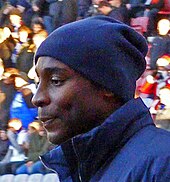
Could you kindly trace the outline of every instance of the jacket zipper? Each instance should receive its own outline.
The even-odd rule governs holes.
[[[83,182],[81,175],[80,169],[80,165],[79,160],[78,161],[78,177],[80,182]],[[73,142],[74,138],[71,139],[71,140],[73,148],[77,158],[78,160],[79,158],[74,145],[74,140]]]
[[[40,161],[41,161],[46,168],[52,171],[56,174],[58,175],[58,173],[54,170],[51,168],[47,167],[47,166],[43,161],[41,158],[41,156],[39,156]],[[58,177],[59,179],[59,176]]]

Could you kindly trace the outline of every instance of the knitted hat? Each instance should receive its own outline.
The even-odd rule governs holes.
[[[146,65],[145,57],[148,49],[146,41],[144,37],[128,26],[116,20],[106,16],[95,16],[71,23],[63,26],[57,29],[47,37],[47,38],[40,46],[37,51],[35,55],[35,64],[39,57],[46,56],[54,58],[60,61],[81,74],[88,79],[94,82],[111,91],[125,101],[132,99],[134,95],[136,85],[136,81],[141,75],[144,72]]]

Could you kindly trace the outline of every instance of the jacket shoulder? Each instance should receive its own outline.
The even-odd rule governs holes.
[[[98,181],[107,181],[130,182],[139,181],[146,182],[155,181],[166,182],[170,181],[170,133],[164,130],[155,127],[151,126],[150,127],[146,127],[141,130],[134,135],[122,148],[116,156],[115,159],[111,156],[104,166],[99,170],[94,179]]]

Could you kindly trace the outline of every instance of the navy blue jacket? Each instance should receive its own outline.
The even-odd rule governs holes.
[[[103,124],[84,134],[76,136],[41,157],[41,159],[47,167],[58,173],[60,180],[66,182],[70,182],[72,181],[77,182],[81,181],[86,182],[130,182],[170,182],[170,133],[164,130],[156,128],[148,110],[140,98],[137,99],[132,99],[107,118]]]

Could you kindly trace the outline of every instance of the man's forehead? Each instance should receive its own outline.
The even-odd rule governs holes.
[[[42,71],[48,73],[60,73],[63,74],[61,73],[65,74],[63,73],[67,74],[66,73],[70,74],[68,73],[73,74],[77,74],[76,72],[67,65],[58,60],[55,59],[51,57],[40,57],[37,62],[35,66],[36,72]]]

